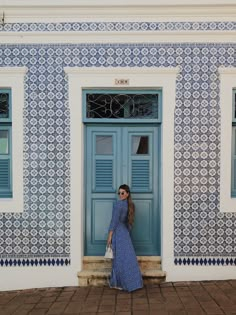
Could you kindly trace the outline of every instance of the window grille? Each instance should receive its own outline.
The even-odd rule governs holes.
[[[158,122],[161,118],[160,108],[161,102],[161,95],[160,91],[100,91],[84,90],[84,96],[86,107],[85,121],[90,121],[99,120],[103,119],[103,121],[108,120],[109,122],[114,121],[139,121],[154,121]]]

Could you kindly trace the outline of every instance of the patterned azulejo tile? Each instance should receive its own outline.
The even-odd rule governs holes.
[[[23,214],[0,213],[0,265],[12,265],[23,264],[27,265],[40,263],[55,265],[62,260],[63,265],[69,263],[70,250],[70,115],[68,107],[67,82],[64,70],[64,66],[89,67],[93,66],[100,67],[165,67],[180,66],[181,70],[177,79],[175,119],[175,188],[174,251],[176,264],[235,264],[235,213],[219,213],[219,169],[220,135],[219,85],[218,66],[236,66],[236,44],[127,44],[113,45],[106,44],[76,45],[0,45],[0,66],[28,66],[28,71],[25,83],[24,136],[24,210]]]

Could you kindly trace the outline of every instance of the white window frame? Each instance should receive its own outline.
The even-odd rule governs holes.
[[[10,88],[12,95],[12,190],[13,194],[12,198],[0,198],[0,213],[11,212],[23,212],[23,119],[24,97],[24,78],[27,71],[27,67],[2,67],[0,70],[0,88]]]
[[[236,86],[236,68],[219,67],[220,81],[220,99],[221,121],[221,140],[220,163],[220,212],[236,212],[236,198],[231,196],[231,180],[232,168],[231,164],[232,158],[232,93]]]

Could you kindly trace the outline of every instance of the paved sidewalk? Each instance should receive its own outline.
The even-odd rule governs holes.
[[[95,314],[104,315],[118,314],[129,315],[144,315],[148,314],[165,315],[175,315],[192,314],[190,315],[210,314],[214,315],[221,314],[236,314],[236,280],[230,280],[226,281],[183,282],[173,283],[166,283],[159,285],[147,286],[142,289],[132,293],[127,293],[104,287],[96,287],[82,288],[76,287],[54,288],[38,289],[4,292],[0,292],[0,315],[39,315],[46,314],[51,315],[68,314],[73,315],[78,314],[91,315]]]

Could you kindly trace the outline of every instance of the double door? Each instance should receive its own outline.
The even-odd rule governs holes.
[[[118,189],[121,184],[127,184],[130,186],[132,198],[135,205],[135,222],[132,230],[131,235],[135,249],[137,255],[160,255],[160,175],[159,171],[160,147],[160,143],[159,127],[146,126],[118,125],[111,126],[103,125],[94,125],[92,126],[86,126],[86,148],[85,163],[86,167],[85,176],[86,187],[85,222],[86,229],[85,238],[85,255],[104,255],[105,248],[109,225],[111,219],[113,203],[118,199],[117,193]]]

